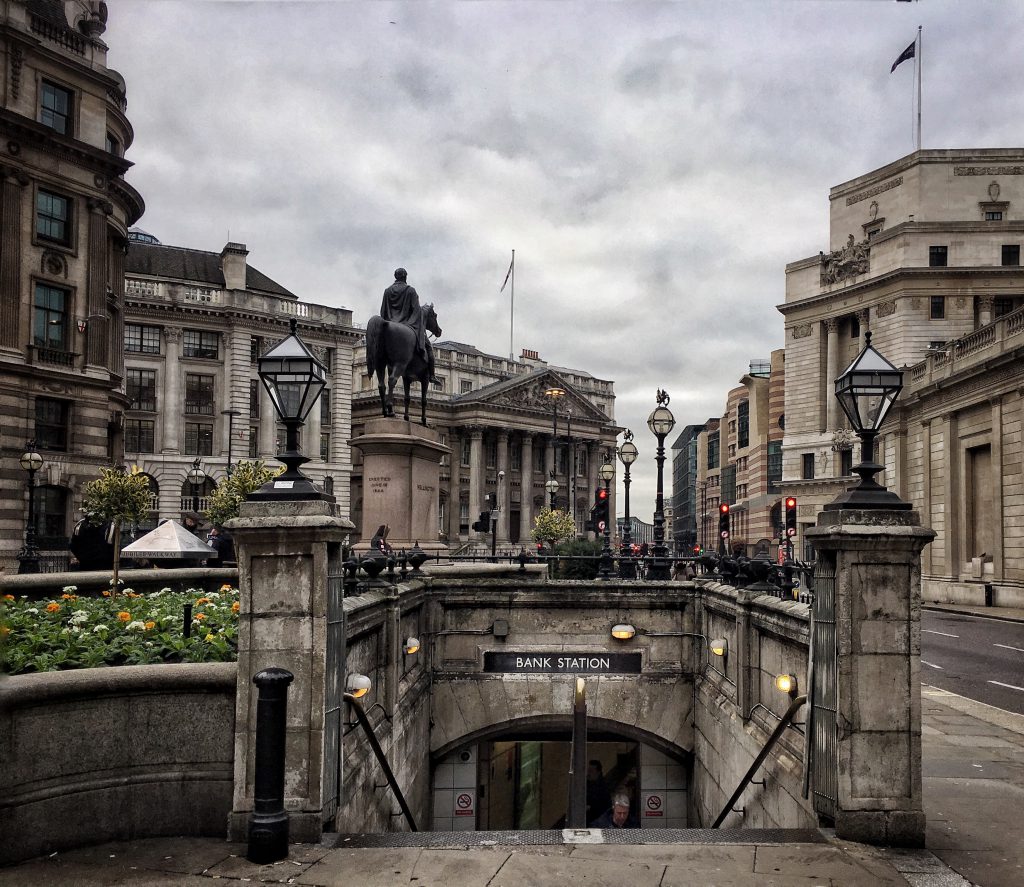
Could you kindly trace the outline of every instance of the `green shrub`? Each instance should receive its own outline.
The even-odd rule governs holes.
[[[555,578],[564,579],[593,580],[598,576],[599,563],[597,560],[560,560],[556,561]],[[554,552],[556,557],[566,558],[573,557],[588,557],[593,558],[600,555],[603,548],[603,542],[591,541],[584,539],[574,539],[557,545]]]

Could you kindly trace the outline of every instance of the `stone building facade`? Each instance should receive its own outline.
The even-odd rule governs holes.
[[[107,20],[105,3],[33,1],[0,6],[0,131],[4,148],[0,169],[0,406],[5,420],[0,424],[0,570],[12,570],[23,542],[28,512],[27,475],[18,460],[31,439],[44,462],[36,477],[36,532],[41,549],[63,548],[76,500],[83,484],[122,455],[121,427],[125,406],[120,342],[123,334],[123,267],[129,227],[143,214],[144,202],[123,177],[131,164],[123,158],[135,135],[126,115],[127,101],[124,79],[106,64],[107,48],[101,38]]]
[[[153,499],[151,523],[192,509],[194,495],[205,509],[207,495],[227,473],[228,462],[257,459],[273,463],[275,454],[283,450],[284,429],[257,374],[257,358],[289,333],[289,322],[295,318],[299,335],[328,368],[328,385],[300,432],[300,447],[311,460],[302,470],[337,497],[340,516],[347,516],[350,468],[352,350],[363,334],[352,326],[351,310],[307,303],[248,263],[246,244],[229,243],[218,253],[163,245],[150,235],[134,231],[126,260],[124,349],[126,406],[124,425],[124,458],[149,475]],[[208,480],[195,489],[187,476],[197,458]]]
[[[819,509],[850,483],[851,454],[847,421],[833,395],[833,382],[862,348],[864,331],[871,330],[873,345],[896,366],[905,368],[904,390],[883,430],[876,454],[887,468],[879,478],[920,510],[923,524],[939,534],[922,556],[924,598],[982,600],[987,583],[997,598],[1020,600],[1024,579],[1024,488],[1021,482],[1022,358],[1024,354],[1024,272],[1019,261],[1024,234],[1024,149],[922,150],[830,189],[830,250],[786,266],[786,302],[779,308],[785,318],[787,362],[783,470],[785,492],[797,496],[800,533],[815,522]]]
[[[427,423],[441,432],[442,442],[452,450],[441,464],[438,538],[448,542],[451,550],[483,539],[470,529],[482,511],[498,507],[497,538],[498,545],[529,544],[535,516],[550,503],[545,485],[553,473],[559,485],[554,504],[561,509],[571,509],[581,537],[598,487],[598,470],[607,453],[613,461],[618,430],[614,420],[614,391],[613,382],[599,379],[584,371],[548,365],[535,351],[524,350],[518,361],[491,355],[463,343],[445,341],[435,344],[436,375],[441,384],[430,389],[427,406]],[[376,379],[366,377],[365,344],[356,349],[352,415],[353,435],[357,437],[366,419],[381,415]],[[360,456],[354,452],[352,472],[352,521],[361,528],[363,485]],[[418,407],[419,384],[414,385],[412,414]],[[610,514],[615,515],[615,484],[613,479]],[[399,384],[396,409],[401,413],[401,388]],[[564,392],[556,397],[546,393],[554,389]]]
[[[749,371],[728,394],[725,413],[697,429],[693,446],[696,461],[692,496],[697,544],[705,549],[719,550],[719,505],[730,504],[730,547],[752,552],[760,539],[778,539],[781,522],[781,457],[785,376],[785,353],[780,349],[773,352],[769,360],[751,362]],[[680,459],[685,449],[680,448]]]

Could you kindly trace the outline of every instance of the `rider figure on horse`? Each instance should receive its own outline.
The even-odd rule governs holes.
[[[380,313],[382,320],[405,324],[415,332],[418,352],[428,367],[428,378],[431,383],[438,383],[434,373],[434,359],[433,350],[427,338],[417,291],[406,282],[408,272],[403,268],[399,268],[394,271],[395,282],[384,291]]]

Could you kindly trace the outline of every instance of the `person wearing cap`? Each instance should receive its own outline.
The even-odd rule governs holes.
[[[386,321],[401,323],[411,328],[416,336],[416,348],[421,359],[427,364],[429,380],[434,384],[438,381],[434,375],[434,362],[433,351],[426,336],[426,331],[417,291],[407,283],[407,270],[399,267],[394,273],[395,282],[384,291],[379,317]]]

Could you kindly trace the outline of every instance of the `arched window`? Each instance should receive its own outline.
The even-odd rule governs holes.
[[[41,549],[66,549],[69,534],[68,521],[68,507],[70,492],[66,487],[51,485],[35,486],[35,529],[37,546]]]

